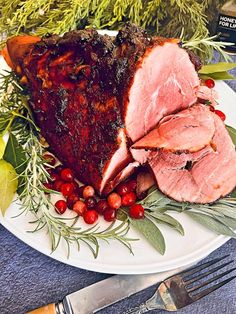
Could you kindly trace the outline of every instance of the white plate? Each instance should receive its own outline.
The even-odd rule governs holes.
[[[100,244],[100,252],[98,258],[94,259],[91,253],[87,247],[81,246],[80,253],[75,246],[71,248],[70,258],[67,258],[67,254],[66,245],[62,243],[55,252],[51,254],[50,241],[48,236],[44,230],[36,233],[27,233],[27,230],[31,230],[32,226],[28,222],[34,218],[23,215],[16,218],[11,218],[19,213],[19,205],[13,203],[7,212],[4,218],[0,215],[0,223],[18,238],[25,242],[25,243],[46,255],[62,262],[76,267],[99,272],[119,274],[139,274],[159,272],[165,271],[192,264],[203,258],[226,242],[230,238],[217,235],[198,224],[184,214],[172,213],[183,225],[185,232],[185,236],[181,236],[176,232],[164,226],[160,226],[166,240],[166,252],[163,257],[156,251],[143,239],[132,244],[134,255],[131,255],[127,249],[117,242],[113,241],[109,244],[102,242]],[[216,88],[220,97],[220,104],[219,108],[223,110],[227,117],[226,123],[236,127],[235,111],[236,95],[224,82],[216,82]],[[129,233],[130,237],[142,238],[132,230]],[[2,60],[0,60],[0,69],[6,67]],[[81,221],[82,226],[86,227]],[[104,221],[100,222],[104,225]]]

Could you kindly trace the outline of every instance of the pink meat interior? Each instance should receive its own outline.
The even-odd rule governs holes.
[[[199,85],[199,79],[193,65],[190,60],[187,52],[176,44],[167,42],[151,49],[147,49],[143,57],[139,67],[135,74],[133,82],[129,92],[129,103],[126,114],[125,123],[128,136],[135,142],[156,126],[160,119],[164,116],[188,107],[196,102],[196,90]]]

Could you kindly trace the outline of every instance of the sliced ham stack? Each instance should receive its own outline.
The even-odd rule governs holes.
[[[235,148],[224,124],[221,120],[215,113],[211,112],[207,106],[198,104],[177,114],[168,116],[161,120],[157,128],[153,130],[146,136],[133,145],[132,151],[135,158],[140,160],[144,156],[143,162],[148,162],[155,176],[159,188],[163,193],[176,200],[181,202],[210,203],[230,193],[236,187],[236,155]],[[146,149],[145,153],[142,149]]]

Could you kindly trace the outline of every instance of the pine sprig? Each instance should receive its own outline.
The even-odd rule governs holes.
[[[87,27],[102,28],[117,30],[126,22],[130,21],[146,29],[152,34],[170,37],[179,37],[183,27],[187,30],[186,39],[191,38],[195,33],[202,37],[210,35],[207,26],[211,25],[216,16],[216,12],[224,2],[223,0],[206,0],[202,1],[190,0],[123,0],[63,0],[59,1],[55,0],[50,0],[46,1],[42,0],[37,1],[31,0],[0,0],[1,13],[0,18],[1,39],[22,33],[33,34],[43,36],[49,33],[54,34],[61,34],[68,31]]]

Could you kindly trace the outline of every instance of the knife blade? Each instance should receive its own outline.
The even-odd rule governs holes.
[[[69,295],[64,298],[63,301],[64,313],[69,314],[90,314],[95,313],[100,310],[121,300],[126,298],[159,282],[181,271],[187,267],[183,267],[177,269],[160,273],[140,275],[115,275],[106,279],[91,285]]]

